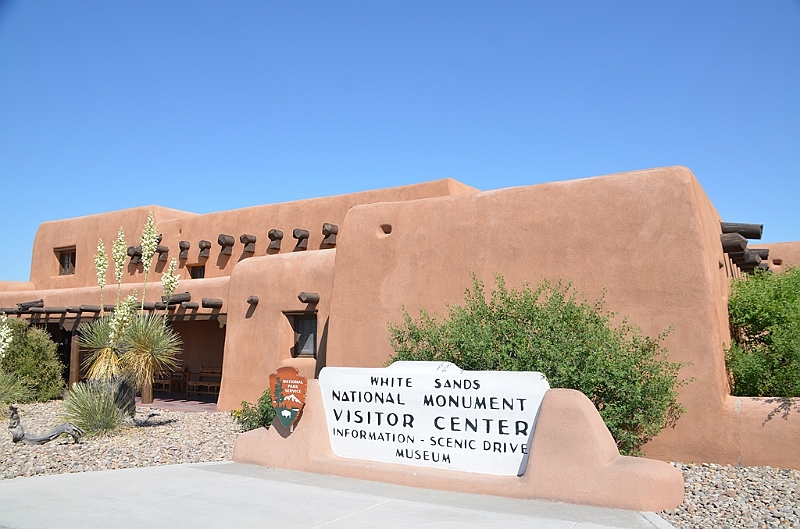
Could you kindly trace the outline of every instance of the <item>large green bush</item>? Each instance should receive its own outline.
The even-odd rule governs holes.
[[[482,282],[473,277],[472,290],[466,290],[464,306],[448,306],[448,317],[433,316],[423,310],[418,319],[412,319],[404,309],[402,324],[388,326],[396,354],[389,361],[408,360],[450,361],[466,370],[538,371],[543,373],[552,387],[569,388],[581,391],[592,400],[613,436],[622,454],[640,454],[640,447],[666,426],[673,424],[684,410],[677,401],[677,389],[683,382],[677,377],[681,364],[669,362],[660,343],[664,335],[654,339],[643,335],[638,327],[624,319],[617,327],[611,324],[616,314],[603,310],[604,298],[592,305],[586,302],[570,284],[540,282],[534,291],[527,284],[520,290],[508,289],[500,275],[496,277],[497,288],[486,298]]]
[[[733,342],[727,350],[726,358],[734,396],[800,397],[800,268],[791,268],[781,273],[759,272],[733,281],[728,305]]]
[[[19,382],[25,388],[17,402],[25,402],[34,401],[43,402],[61,396],[64,389],[64,381],[62,375],[65,367],[56,355],[57,345],[46,331],[31,326],[23,319],[9,319],[5,322],[11,330],[12,339],[6,348],[1,363],[0,370],[8,376],[15,377]]]

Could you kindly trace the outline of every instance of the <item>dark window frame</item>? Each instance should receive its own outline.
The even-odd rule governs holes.
[[[58,276],[75,275],[76,259],[76,246],[68,246],[66,247],[60,247],[54,249],[58,264]]]
[[[316,311],[304,311],[302,312],[284,312],[291,325],[294,335],[291,351],[292,358],[316,358],[318,349],[318,320]],[[305,324],[301,322],[313,322],[313,325],[307,329],[303,328]],[[311,345],[311,351],[303,350],[305,345]],[[305,329],[311,332],[304,333]],[[302,339],[305,334],[308,338]]]
[[[200,279],[205,278],[205,265],[190,265],[186,267],[189,269],[190,279]]]

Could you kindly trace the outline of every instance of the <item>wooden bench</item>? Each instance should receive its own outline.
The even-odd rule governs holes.
[[[170,396],[175,388],[177,394],[185,394],[187,391],[187,381],[189,373],[184,365],[180,369],[174,370],[171,373],[169,391]]]
[[[188,373],[187,388],[187,395],[194,394],[207,394],[216,395],[220,393],[222,367],[207,367],[203,366],[199,373]]]
[[[177,394],[182,394],[186,392],[186,380],[188,373],[184,365],[173,370],[165,370],[154,373],[153,384],[153,391],[167,392],[170,396],[175,389]]]
[[[169,391],[171,384],[171,371],[156,371],[153,376],[152,390],[155,391],[165,392]]]

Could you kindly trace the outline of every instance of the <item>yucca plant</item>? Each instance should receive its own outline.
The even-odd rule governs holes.
[[[152,385],[154,373],[161,370],[171,370],[177,367],[176,356],[180,353],[181,339],[171,328],[167,327],[163,317],[153,314],[139,314],[133,321],[122,339],[120,346],[122,353],[120,360],[123,371],[128,375],[135,386],[141,388],[142,404],[148,404],[153,402]]]
[[[85,359],[84,364],[87,369],[87,378],[105,380],[118,377],[122,374],[118,353],[111,344],[112,325],[110,316],[82,324],[79,330],[79,340],[81,346],[90,351],[89,356]]]
[[[131,406],[133,401],[131,397],[131,389],[123,377],[104,380],[95,379],[75,384],[65,397],[64,410],[64,418],[83,429],[87,436],[91,436],[111,433],[131,423]]]
[[[88,378],[105,380],[119,377],[124,374],[120,362],[120,346],[128,329],[137,316],[136,311],[137,300],[135,293],[115,305],[114,315],[83,324],[79,329],[79,337],[80,345],[91,352],[85,361]]]

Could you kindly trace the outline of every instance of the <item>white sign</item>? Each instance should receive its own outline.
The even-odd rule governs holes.
[[[354,368],[326,367],[320,372],[319,381],[322,392],[332,449],[336,456],[497,475],[523,475],[527,464],[528,452],[541,402],[550,385],[540,372],[465,371],[448,362],[396,362],[387,368]]]

